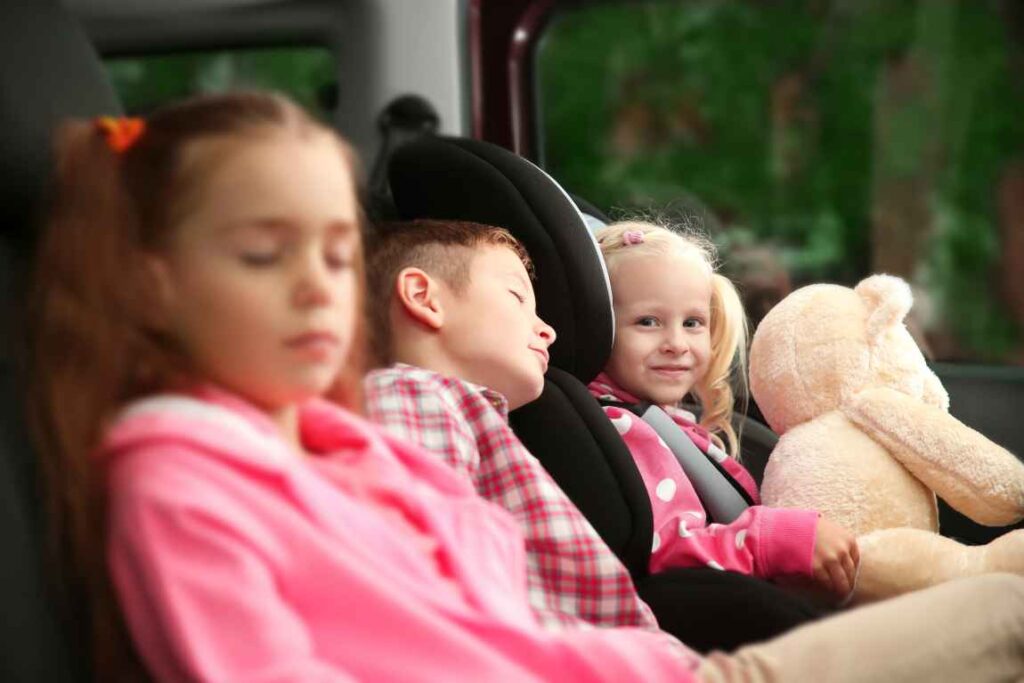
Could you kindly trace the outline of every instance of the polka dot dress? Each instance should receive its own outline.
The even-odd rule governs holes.
[[[608,405],[604,410],[630,450],[643,480],[649,497],[654,524],[651,545],[650,570],[654,572],[673,567],[706,567],[718,570],[729,570],[752,575],[761,575],[769,568],[759,560],[757,528],[764,508],[752,507],[731,524],[708,524],[706,513],[695,490],[667,445],[648,424],[628,410]],[[736,469],[740,475],[735,477],[756,497],[756,490],[752,480],[740,466],[708,440],[693,439],[695,443],[728,470]]]

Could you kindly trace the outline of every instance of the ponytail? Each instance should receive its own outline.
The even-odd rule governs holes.
[[[748,331],[746,317],[740,296],[732,282],[717,272],[711,275],[712,294],[711,301],[710,339],[711,355],[704,379],[693,389],[703,408],[700,424],[711,433],[721,432],[725,437],[725,442],[720,444],[734,459],[739,457],[739,437],[731,423],[734,403],[733,376],[739,378],[741,393],[746,397],[746,351]]]
[[[81,642],[91,644],[93,670],[100,679],[112,675],[123,678],[135,660],[118,614],[105,565],[103,484],[100,471],[90,460],[89,451],[115,404],[130,349],[131,325],[125,314],[126,297],[133,289],[125,282],[124,265],[129,262],[128,235],[133,223],[121,178],[118,158],[92,123],[76,122],[63,125],[57,133],[56,172],[50,223],[40,245],[30,298],[32,373],[29,401],[30,425],[35,438],[46,492],[45,502],[51,527],[49,555],[55,559],[63,601],[76,617]]]

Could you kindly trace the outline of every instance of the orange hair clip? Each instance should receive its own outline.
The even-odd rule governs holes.
[[[118,117],[104,116],[96,118],[96,126],[104,135],[109,148],[117,153],[122,153],[129,149],[139,138],[145,130],[146,125],[143,119],[135,117]]]

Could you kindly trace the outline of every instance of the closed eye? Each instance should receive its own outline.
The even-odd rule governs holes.
[[[324,259],[326,265],[331,272],[338,272],[348,270],[354,266],[355,244],[349,231],[340,230],[331,234],[323,245]]]
[[[521,303],[525,303],[526,299],[525,296],[515,290],[510,289],[509,292]]]
[[[272,266],[278,261],[280,254],[276,251],[270,252],[250,252],[242,253],[239,258],[246,265],[251,267],[260,268]]]
[[[325,261],[328,268],[332,271],[341,271],[346,270],[352,267],[353,261],[347,253],[341,252],[334,252],[328,251],[325,256]]]

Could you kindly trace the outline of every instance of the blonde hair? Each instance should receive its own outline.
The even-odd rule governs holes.
[[[693,257],[706,266],[711,285],[710,341],[711,355],[706,374],[691,390],[702,408],[700,425],[709,431],[716,442],[734,458],[739,456],[739,438],[731,423],[734,401],[734,393],[731,381],[734,371],[741,385],[742,395],[746,397],[746,358],[748,335],[747,319],[739,294],[731,281],[717,272],[717,250],[707,236],[692,228],[676,229],[646,221],[621,221],[602,228],[595,235],[608,269],[609,277],[613,279],[617,264],[628,258],[676,254]],[[725,435],[725,443],[717,434]]]

